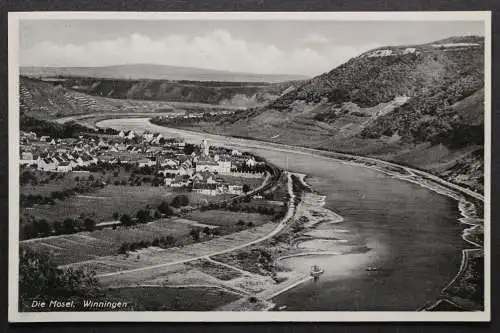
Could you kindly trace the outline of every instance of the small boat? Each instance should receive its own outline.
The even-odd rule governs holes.
[[[320,267],[316,265],[313,265],[311,268],[310,275],[314,277],[314,278],[318,278],[320,275],[324,273],[324,270]]]
[[[378,269],[374,267],[370,267],[366,268],[366,271],[377,271]]]

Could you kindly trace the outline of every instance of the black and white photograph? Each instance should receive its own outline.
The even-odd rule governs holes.
[[[490,317],[490,133],[491,12],[225,12],[171,13],[149,12],[10,12],[9,22],[9,320],[15,322],[100,321],[488,321]]]

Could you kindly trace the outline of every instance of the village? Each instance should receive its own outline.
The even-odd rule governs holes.
[[[234,150],[210,146],[206,139],[198,145],[187,144],[182,140],[171,138],[166,138],[159,134],[147,132],[137,133],[131,130],[126,132],[120,131],[118,135],[81,135],[76,138],[53,138],[46,136],[38,136],[33,132],[21,132],[20,164],[24,168],[36,169],[43,172],[65,173],[83,171],[94,171],[97,167],[105,165],[126,165],[131,166],[155,177],[155,184],[166,186],[173,190],[189,190],[206,195],[231,194],[239,195],[249,190],[242,182],[233,183],[226,179],[242,178],[255,179],[264,177],[266,167],[264,162],[258,161],[251,155]],[[229,176],[224,179],[220,176]]]

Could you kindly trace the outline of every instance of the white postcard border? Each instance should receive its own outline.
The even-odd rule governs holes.
[[[399,322],[418,321],[441,322],[482,322],[491,320],[490,280],[491,268],[490,190],[491,164],[491,11],[445,11],[443,12],[10,12],[8,16],[9,102],[8,123],[9,127],[9,296],[8,317],[10,322],[173,322],[255,322],[259,321],[276,322]],[[484,197],[484,235],[485,265],[484,312],[400,312],[388,311],[372,312],[318,311],[244,312],[193,311],[149,312],[18,312],[19,221],[19,48],[19,20],[42,20],[54,20],[210,20],[299,20],[376,21],[485,21],[485,94]]]

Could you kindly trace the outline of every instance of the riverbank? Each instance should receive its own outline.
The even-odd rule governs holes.
[[[276,163],[285,160],[285,156],[293,156],[294,159],[292,163],[295,169],[301,169],[305,171],[299,171],[303,173],[313,174],[318,172],[323,173],[318,168],[321,163],[310,162],[320,159],[324,160],[325,168],[329,165],[328,173],[328,178],[332,172],[335,174],[339,173],[339,177],[345,177],[344,173],[335,171],[330,165],[338,165],[338,163],[355,166],[362,166],[368,169],[375,170],[380,173],[381,172],[390,177],[396,179],[400,179],[408,183],[418,184],[421,188],[429,189],[433,192],[446,195],[454,200],[458,200],[463,197],[469,199],[476,200],[475,204],[481,204],[483,199],[482,195],[473,192],[469,190],[442,180],[436,180],[433,175],[426,175],[426,173],[406,167],[383,161],[378,162],[373,159],[356,156],[327,152],[306,148],[288,146],[270,143],[260,143],[255,140],[250,140],[235,138],[229,138],[213,135],[182,130],[153,126],[148,123],[146,125],[147,120],[135,120],[137,121],[126,122],[126,126],[137,128],[147,128],[153,131],[160,131],[165,135],[170,135],[186,137],[193,142],[199,142],[200,138],[204,137],[214,142],[214,144],[226,145],[232,148],[252,151],[271,159]],[[419,266],[406,266],[408,273],[422,270],[422,277],[435,273],[437,269],[441,270],[444,265],[444,261],[439,263],[431,272],[432,263],[433,259],[437,263],[437,259],[441,260],[441,255],[445,261],[447,251],[443,245],[439,245],[437,235],[441,236],[441,244],[446,238],[445,234],[438,232],[426,235],[419,230],[418,223],[414,221],[407,226],[408,233],[412,233],[411,230],[416,228],[419,234],[427,239],[431,235],[433,239],[430,244],[444,252],[437,252],[439,256],[435,256],[425,265],[429,267],[429,272],[424,274],[425,269]],[[350,198],[351,194],[341,187],[335,189],[336,197],[341,194]],[[433,215],[427,217],[431,226],[439,222],[442,218],[437,212],[436,216],[437,220],[433,220]],[[388,216],[382,219],[383,223],[394,223],[398,221]],[[410,246],[413,250],[408,253],[420,252],[425,253],[421,248],[414,248]],[[417,275],[413,274],[414,285],[419,285]],[[433,210],[436,210],[438,206],[438,200],[433,200]],[[397,247],[411,245],[411,243],[398,243]],[[356,181],[364,178],[361,174],[356,174]],[[408,202],[413,201],[415,197],[412,195],[407,197]],[[406,209],[403,209],[404,212],[412,212],[409,205]],[[123,124],[119,121],[113,121],[110,123],[119,123],[120,128]],[[383,197],[377,198],[377,201],[384,202]],[[399,251],[394,253],[400,253],[403,257],[407,254]],[[385,196],[391,197],[390,192],[386,192]],[[385,207],[376,203],[374,207]],[[375,193],[380,192],[377,187],[376,191],[369,190]],[[446,218],[451,218],[450,214],[445,214]],[[419,216],[418,212],[417,215],[413,215],[410,219]],[[448,283],[455,273],[447,279]],[[404,260],[413,260],[411,256]],[[404,274],[398,272],[398,276],[401,275],[401,279]],[[358,186],[356,183],[348,186]],[[332,163],[332,159],[339,162]],[[406,285],[406,290],[410,291],[410,289]],[[398,202],[397,201],[387,201],[388,203],[393,202]],[[396,184],[391,181],[391,186]],[[442,283],[440,288],[447,283]],[[344,170],[345,168],[339,168],[338,170]],[[448,228],[444,224],[442,228]],[[368,285],[372,282],[366,281]],[[423,205],[429,207],[427,203]],[[415,292],[422,289],[416,289]],[[415,305],[414,309],[419,307]],[[307,170],[311,169],[311,173]],[[373,230],[381,230],[379,228]],[[458,266],[454,269],[459,269]],[[388,231],[393,229],[391,227]],[[398,198],[394,197],[393,200]],[[306,164],[302,164],[306,161]],[[394,215],[396,218],[398,215]],[[386,266],[390,264],[386,263]],[[376,241],[374,244],[377,245]],[[451,255],[452,251],[448,256]]]

